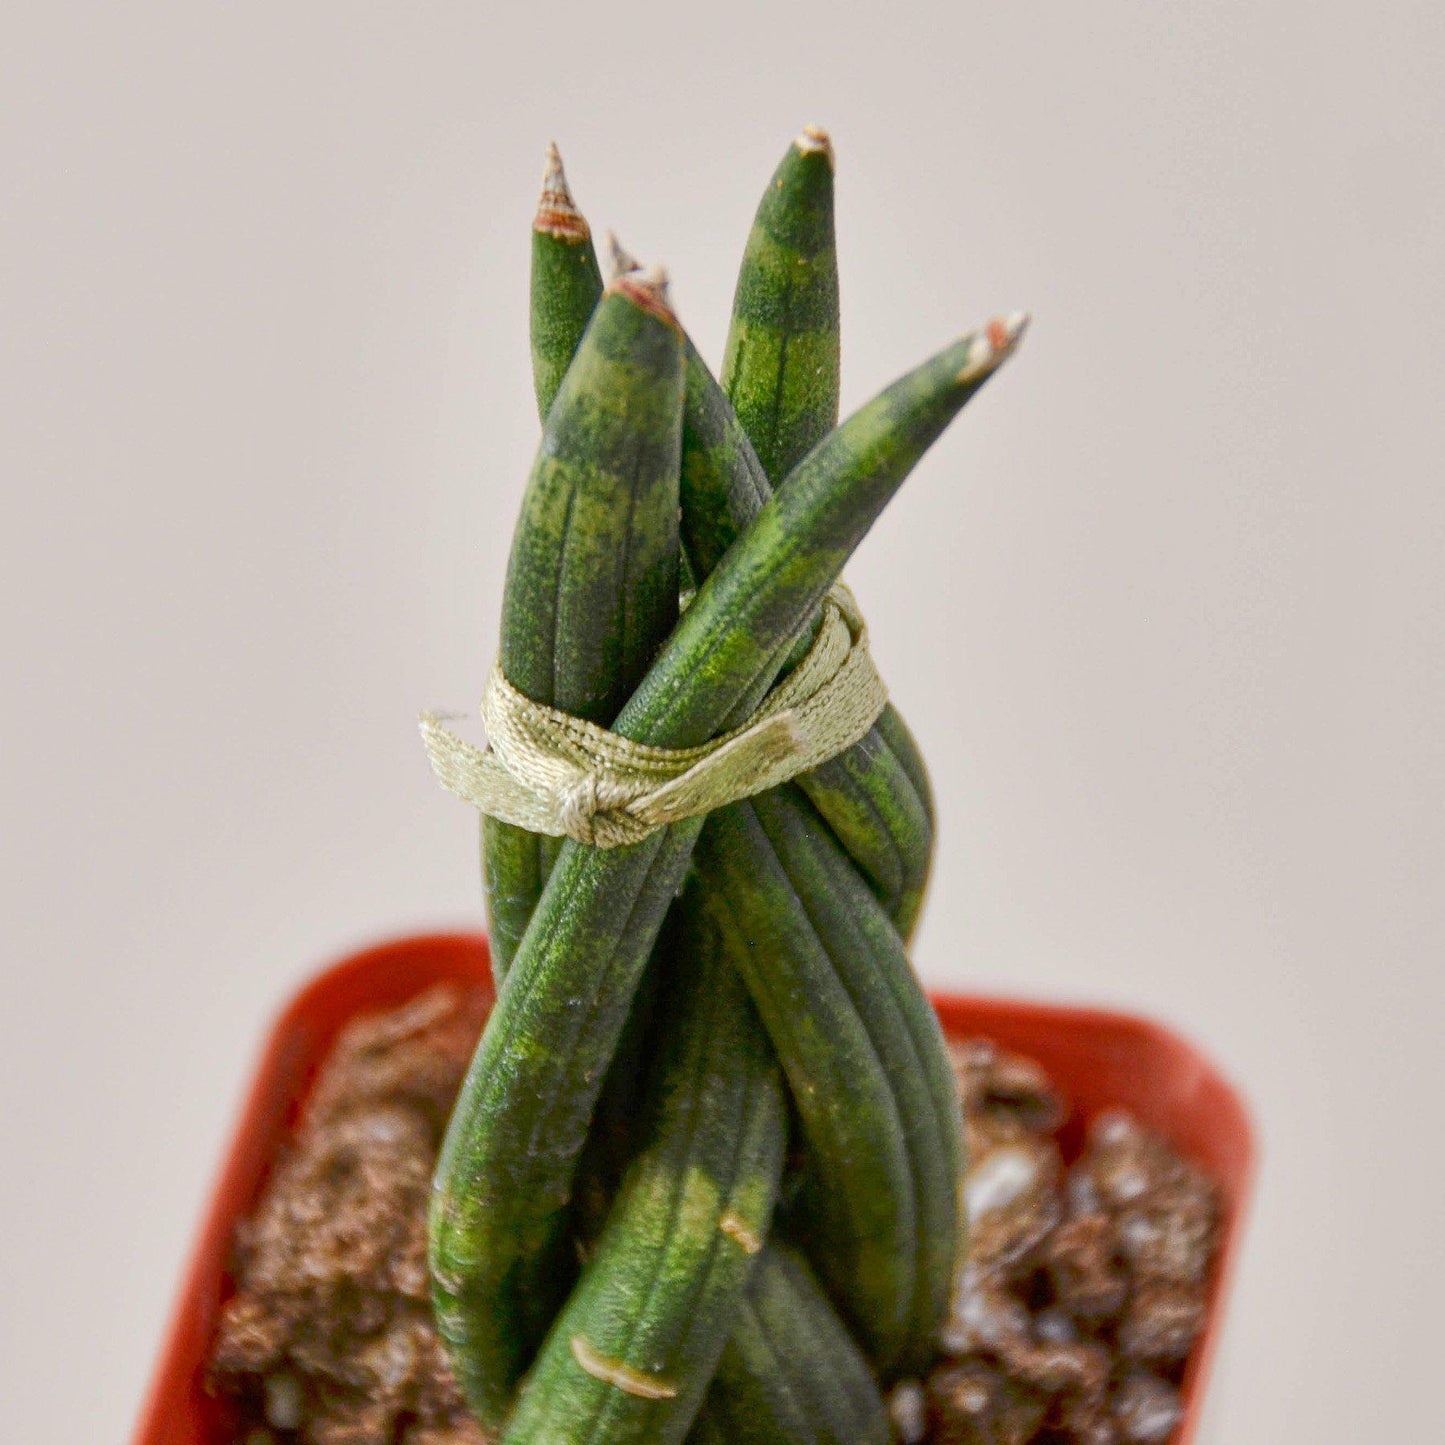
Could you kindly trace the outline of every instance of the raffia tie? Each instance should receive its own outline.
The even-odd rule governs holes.
[[[489,746],[477,748],[447,729],[440,714],[422,713],[420,728],[434,771],[444,787],[483,813],[535,833],[569,837],[601,849],[636,843],[660,827],[715,810],[773,787],[836,756],[864,736],[882,711],[888,695],[869,653],[867,629],[850,591],[840,582],[827,594],[820,629],[804,658],[739,728],[695,748],[667,749],[634,742],[597,725],[528,699],[508,682],[497,664],[491,670],[481,706]]]

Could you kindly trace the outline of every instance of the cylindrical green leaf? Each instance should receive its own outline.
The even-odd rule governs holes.
[[[797,1251],[775,1242],[765,1248],[753,1272],[741,1311],[707,1396],[702,1416],[689,1438],[690,1445],[887,1445],[893,1437],[882,1399],[870,1369]]]
[[[624,735],[669,746],[690,746],[742,722],[766,691],[795,638],[804,630],[846,561],[923,453],[1006,358],[1023,323],[1020,317],[1014,328],[969,334],[895,382],[826,437],[794,469],[742,538],[704,582],[643,682],[613,726]]]
[[[634,279],[615,288],[600,304],[552,407],[515,534],[504,596],[500,664],[512,684],[532,698],[606,724],[638,681],[677,612],[677,507],[682,385],[681,333],[662,297],[660,282]],[[482,1420],[496,1422],[509,1403],[511,1380],[546,1326],[569,1271],[555,1241],[567,1204],[565,1187],[525,1200],[500,1185],[500,1205],[473,1173],[475,1139],[464,1105],[455,1112],[438,1178],[458,1182],[440,1191],[433,1217],[433,1262],[438,1319],[469,1400]],[[533,911],[525,892],[545,880],[529,835],[514,830],[488,839],[506,845],[489,854],[494,916]],[[479,1216],[509,1207],[533,1225],[518,1225],[514,1272],[493,1275],[470,1251],[470,1232]],[[516,998],[516,1014],[530,1018],[543,1051],[560,1046],[579,1010],[558,1017],[554,993]],[[641,844],[634,893],[647,892],[648,864],[662,840]],[[628,937],[625,912],[611,920],[613,941]],[[505,1089],[505,1065],[484,1087]],[[660,885],[663,906],[674,884],[667,878]],[[545,1067],[545,1054],[532,1054],[527,1063]],[[512,890],[503,896],[496,881],[503,876]],[[518,1138],[512,1151],[532,1147]]]
[[[915,976],[898,933],[806,800],[793,790],[777,789],[750,800],[756,817],[797,898],[803,900],[811,933],[861,1023],[895,1100],[916,1206],[916,1266],[905,1325],[892,1352],[879,1351],[877,1360],[886,1367],[916,1368],[927,1360],[946,1314],[955,1268],[958,1239],[958,1182],[963,1166],[961,1120],[951,1065],[938,1021]],[[838,1168],[814,1171],[808,1212],[831,1218]]]
[[[533,379],[539,413],[544,422],[604,290],[589,226],[571,196],[556,146],[551,144],[533,231],[530,291],[530,321]],[[483,880],[490,925],[491,955],[499,985],[553,866],[559,846],[556,840],[536,835],[498,820],[485,818],[480,822]]]
[[[833,151],[826,134],[810,127],[794,142],[775,173],[756,213],[739,275],[721,380],[769,478],[779,481],[837,423],[839,379],[839,298],[833,212]]]
[[[810,1176],[819,1186],[811,1192],[809,1251],[872,1357],[888,1364],[905,1348],[917,1282],[919,1202],[895,1080],[889,1076],[836,960],[818,934],[813,915],[830,901],[800,894],[761,824],[752,799],[711,814],[695,851],[700,886],[684,897],[683,907],[694,901],[713,921],[745,979],[786,1072],[807,1148]]]
[[[693,1420],[738,1312],[755,1257],[768,1231],[782,1167],[786,1125],[785,1099],[776,1060],[743,986],[726,955],[703,925],[672,935],[680,947],[668,962],[676,972],[661,1004],[668,1023],[655,1085],[654,1121],[639,1131],[641,1144],[576,1286],[554,1323],[524,1385],[503,1439],[509,1445],[547,1440],[679,1441]]]
[[[907,938],[917,919],[931,866],[933,834],[926,770],[910,734],[890,704],[866,738],[838,757],[798,779]],[[766,503],[773,491],[731,407],[690,341],[686,350],[686,388],[681,492],[683,545],[695,576],[706,576]]]
[[[588,222],[576,206],[567,184],[556,144],[549,146],[541,197],[533,228],[530,293],[530,326],[533,379],[539,415],[546,417],[604,288]]]

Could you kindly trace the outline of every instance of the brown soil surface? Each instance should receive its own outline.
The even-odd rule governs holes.
[[[1180,1423],[1178,1381],[1204,1316],[1208,1274],[1218,1234],[1218,1192],[1199,1171],[1122,1113],[1092,1120],[1082,1157],[1066,1168],[1054,1138],[1067,1110],[1039,1066],[975,1041],[953,1047],[972,1166],[964,1188],[971,1243],[934,1369],[925,1380],[902,1382],[889,1398],[897,1434],[906,1445],[1058,1445],[1164,1445]],[[248,1445],[482,1445],[482,1434],[467,1417],[430,1318],[424,1233],[430,1177],[444,1124],[482,1025],[486,1005],[478,993],[440,986],[395,1011],[358,1019],[342,1035],[313,1092],[295,1138],[236,1240],[236,1293],[225,1307],[212,1354],[208,1386],[237,1400],[242,1420],[235,1439]]]
[[[479,1445],[483,1437],[467,1416],[431,1320],[426,1255],[426,1215],[431,1173],[444,1125],[485,1018],[486,1000],[479,993],[439,986],[396,1011],[360,1018],[345,1029],[317,1082],[291,1147],[280,1161],[256,1211],[238,1230],[235,1263],[236,1293],[224,1308],[209,1367],[211,1388],[238,1397],[244,1421],[236,1439],[250,1445],[296,1440],[315,1445]]]
[[[925,1382],[896,1390],[892,1404],[904,1439],[954,1445],[1025,1445],[1029,1442],[1079,1442],[1083,1445],[1165,1445],[1182,1420],[1177,1386],[1205,1316],[1210,1268],[1219,1233],[1219,1191],[1203,1173],[1121,1111],[1092,1119],[1081,1156],[1066,1168],[1054,1136],[1067,1110],[1040,1067],[977,1039],[952,1048],[964,1106],[969,1168],[963,1193],[971,1231],[968,1255],[941,1340],[944,1357]]]

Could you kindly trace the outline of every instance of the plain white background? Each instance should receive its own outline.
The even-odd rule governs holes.
[[[1437,1420],[1442,1218],[1442,887],[1445,223],[1445,21],[1434,4],[1198,3],[681,7],[190,3],[10,8],[0,79],[3,478],[3,1116],[0,1353],[7,1438],[63,1442],[123,1440],[132,1422],[195,1221],[266,1017],[306,971],[355,944],[410,927],[479,919],[473,818],[432,783],[413,725],[419,707],[473,702],[491,657],[507,541],[535,438],[524,328],[528,230],[544,142],[555,135],[591,219],[673,270],[677,304],[706,353],[718,357],[739,249],[766,176],[803,122],[829,125],[838,147],[846,406],[991,312],[1026,305],[1038,320],[1022,352],[915,475],[851,569],[887,676],[932,761],[944,820],[936,884],[916,960],[930,983],[1128,1004],[1178,1023],[1218,1056],[1258,1110],[1266,1161],[1204,1438],[1223,1445],[1422,1438]]]

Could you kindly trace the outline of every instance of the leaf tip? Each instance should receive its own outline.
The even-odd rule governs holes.
[[[681,330],[671,304],[668,275],[662,266],[653,265],[646,267],[637,267],[615,275],[606,288],[606,294],[620,294],[637,306],[675,329]]]
[[[620,241],[615,231],[609,230],[606,234],[605,242],[609,261],[609,279],[614,281],[624,276],[642,269],[641,263]]]
[[[966,383],[981,379],[999,367],[1016,349],[1032,320],[1028,313],[1017,311],[1003,317],[996,317],[971,337],[964,364],[958,375],[958,381]]]
[[[830,169],[835,166],[835,155],[830,135],[823,127],[810,124],[804,126],[794,143],[795,148],[802,154],[821,153],[825,155]]]
[[[534,224],[534,230],[566,240],[581,241],[589,238],[590,230],[585,219],[577,208],[568,185],[560,153],[554,140],[548,144],[540,197]]]

